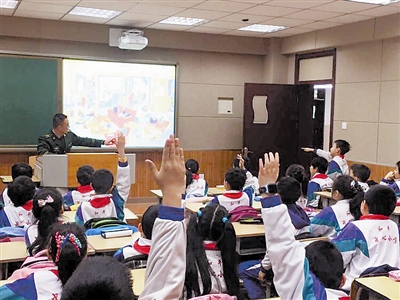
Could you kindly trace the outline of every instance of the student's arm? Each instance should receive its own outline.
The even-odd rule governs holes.
[[[37,151],[39,155],[44,155],[42,154],[50,153],[51,147],[50,149],[50,145],[47,142],[47,138],[46,140],[45,136],[40,136],[38,139]]]
[[[105,140],[100,140],[91,138],[81,137],[77,136],[75,133],[71,132],[68,133],[72,135],[72,145],[75,146],[97,147],[101,147],[103,145],[104,141]]]
[[[342,171],[340,167],[337,163],[337,162],[333,160],[329,162],[328,166],[327,175],[333,180],[335,180],[338,176],[342,174]]]
[[[331,237],[335,235],[340,229],[338,226],[337,220],[335,215],[331,207],[325,207],[322,211],[315,216],[311,221],[310,228],[311,233],[312,233],[316,236],[326,236]]]
[[[35,285],[33,274],[32,274],[27,277],[17,280],[12,283],[4,285],[0,287],[0,298],[3,300],[12,300],[35,299],[39,299],[37,293],[37,289]]]
[[[205,181],[205,185],[204,196],[207,196],[208,192],[208,187],[209,189],[208,183],[209,182]]]
[[[83,227],[85,222],[83,217],[82,210],[82,203],[81,203],[78,208],[76,212],[75,219],[75,223],[80,226]]]
[[[246,195],[247,193],[247,195],[249,199],[249,206],[252,206],[254,191],[253,187],[250,186],[246,187],[243,191]]]
[[[172,134],[165,144],[162,157],[162,162],[160,171],[159,172],[152,161],[146,160],[155,180],[158,184],[163,193],[163,206],[160,206],[159,215],[154,224],[152,239],[152,244],[147,264],[145,285],[144,289],[139,298],[143,300],[180,299],[184,285],[186,265],[186,225],[184,221],[184,210],[180,208],[181,202],[181,195],[185,188],[185,172],[183,151],[179,146],[179,142]]]
[[[218,196],[216,196],[211,200],[211,204],[219,204]]]
[[[9,220],[5,212],[5,209],[1,209],[3,210],[0,210],[0,228],[6,227],[10,227],[11,225]]]
[[[67,193],[63,195],[63,200],[66,207],[70,207],[70,206],[74,205],[74,203],[72,195],[72,191],[68,191]]]
[[[324,158],[330,162],[333,158],[330,153],[331,152],[320,149],[314,149],[314,153],[319,156]]]
[[[314,193],[321,191],[321,188],[319,184],[315,182],[311,181],[310,181],[308,185],[307,198],[307,206],[316,207],[318,207],[319,199],[320,197]]]

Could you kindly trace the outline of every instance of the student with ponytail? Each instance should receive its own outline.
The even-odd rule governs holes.
[[[4,285],[0,288],[0,295],[3,300],[28,299],[48,299],[57,300],[61,298],[62,289],[77,267],[86,255],[87,251],[87,241],[83,230],[77,224],[55,224],[52,228],[47,240],[48,255],[51,258],[55,265],[54,269],[48,270],[38,271],[25,278],[17,280],[12,283]]]
[[[186,184],[185,199],[189,198],[198,197],[202,197],[207,195],[208,188],[208,184],[204,179],[200,177],[198,173],[199,169],[199,164],[196,160],[192,159],[188,159],[185,164],[186,172]]]
[[[33,199],[33,207],[32,212],[35,219],[34,223],[26,229],[25,239],[28,249],[30,255],[34,255],[46,248],[46,239],[50,230],[50,228],[53,224],[62,222],[59,216],[63,213],[62,196],[56,189],[50,188],[44,188],[35,195]]]
[[[332,192],[332,198],[338,202],[335,205],[326,207],[311,220],[311,232],[317,236],[327,236],[330,238],[336,237],[346,224],[354,220],[358,220],[361,216],[361,203],[364,198],[364,191],[357,181],[356,181],[351,177],[347,175],[341,175],[333,181]]]
[[[197,214],[191,213],[187,233],[186,271],[185,280],[185,298],[189,299],[196,296],[220,293],[226,293],[230,295],[239,297],[239,282],[237,270],[237,261],[235,256],[236,242],[236,235],[233,227],[229,219],[228,211],[221,205],[212,204],[200,209]]]

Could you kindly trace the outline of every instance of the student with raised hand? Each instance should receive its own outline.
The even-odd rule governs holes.
[[[96,218],[104,218],[117,217],[120,221],[124,220],[124,210],[125,204],[128,198],[131,185],[130,180],[130,168],[125,153],[125,136],[119,134],[117,142],[118,158],[117,176],[114,188],[114,180],[113,174],[108,169],[100,169],[94,172],[92,179],[92,186],[95,192],[95,195],[91,196],[90,201],[81,203],[76,213],[75,220],[78,225],[82,226],[89,220]]]
[[[19,176],[26,176],[30,178],[34,177],[33,176],[33,170],[31,166],[29,164],[25,163],[15,163],[17,164],[13,164],[11,170],[11,174],[13,181]],[[8,188],[6,187],[2,192],[0,195],[0,208],[5,206],[12,205],[14,204],[12,202],[8,195]]]
[[[208,183],[202,178],[201,179],[198,173],[199,169],[199,164],[196,160],[192,159],[188,159],[185,163],[186,173],[186,184],[185,197],[186,199],[196,197],[202,197],[207,196],[208,187]]]
[[[370,176],[370,170],[366,165],[362,164],[354,164],[350,166],[350,173],[349,175],[358,182],[363,189],[364,193],[368,192],[369,187],[368,180]]]
[[[301,186],[301,194],[296,204],[303,208],[305,208],[307,204],[307,192],[308,184],[309,182],[308,177],[303,166],[298,164],[291,164],[287,169],[285,173],[286,176],[295,178],[299,183]]]
[[[233,167],[235,168],[239,168],[245,172],[246,176],[246,180],[244,185],[243,190],[248,190],[246,189],[251,188],[253,192],[252,198],[254,199],[255,193],[259,189],[259,185],[257,177],[252,175],[252,174],[249,170],[251,166],[250,164],[251,164],[250,160],[248,157],[244,157],[240,154],[237,154],[233,161]]]
[[[48,237],[47,247],[49,256],[56,266],[51,270],[38,271],[25,278],[17,280],[12,283],[4,285],[0,287],[1,300],[22,300],[27,299],[31,300],[42,299],[60,299],[63,287],[66,283],[82,260],[86,257],[87,249],[87,242],[86,237],[82,229],[78,226],[74,224],[56,224],[52,229]]]
[[[337,201],[334,205],[326,207],[311,220],[311,232],[316,236],[326,236],[332,239],[338,235],[340,231],[344,228],[346,224],[354,220],[358,220],[361,215],[360,207],[364,196],[363,190],[356,180],[347,175],[341,175],[334,181],[332,189],[332,198]]]
[[[386,185],[393,189],[398,197],[400,197],[400,161],[398,161],[395,166],[395,167],[394,171],[389,172],[382,180],[380,183],[382,185]]]
[[[216,204],[212,204],[200,209],[197,213],[190,213],[187,231],[187,241],[185,288],[185,299],[210,294],[226,293],[230,295],[239,297],[239,279],[237,271],[236,246],[236,236],[235,231],[229,219],[229,214],[225,207]]]
[[[385,186],[379,185],[375,185],[368,190],[361,205],[361,210],[362,214],[361,218],[346,225],[338,236],[332,241],[341,252],[343,257],[346,279],[343,289],[350,290],[353,279],[359,277],[362,272],[368,268],[372,267],[376,267],[387,264],[393,267],[400,267],[399,262],[400,251],[399,250],[399,230],[398,225],[389,218],[396,206],[396,196],[393,190]]]
[[[48,234],[51,229],[51,226],[57,223],[62,223],[61,214],[63,213],[62,196],[56,189],[50,188],[43,188],[33,196],[33,207],[32,211],[34,218],[34,222],[26,230],[25,235],[25,239],[28,249],[29,255],[33,256],[43,250],[47,247],[46,241]]]
[[[63,197],[64,203],[67,207],[89,201],[91,196],[93,196],[95,193],[92,186],[92,176],[95,171],[92,166],[88,165],[84,165],[79,167],[77,171],[76,176],[78,183],[80,184],[77,190],[68,191]]]
[[[328,162],[325,158],[321,157],[316,157],[311,161],[310,172],[311,176],[312,176],[310,181],[308,185],[307,198],[307,206],[317,208],[320,200],[320,196],[316,195],[315,192],[319,192],[327,189],[332,188],[333,180],[325,174],[328,168]]]
[[[23,175],[16,178],[13,182],[9,184],[7,194],[14,205],[8,205],[3,208],[0,212],[0,227],[24,227],[28,226],[32,224],[32,208],[33,204],[32,199],[34,195],[36,190],[36,186],[28,176]]]
[[[328,160],[329,164],[328,166],[327,175],[333,180],[341,174],[345,175],[349,175],[349,172],[347,162],[344,155],[350,151],[350,145],[347,141],[338,139],[340,140],[335,140],[332,146],[329,151],[325,151],[320,149],[306,148],[308,147],[300,148],[306,152],[313,152],[319,156],[323,157]]]
[[[350,299],[345,292],[338,290],[344,281],[343,274],[343,260],[340,253],[332,243],[325,241],[319,241],[312,243],[305,248],[299,241],[296,241],[292,233],[292,224],[286,206],[282,204],[279,195],[263,193],[262,196],[262,215],[264,223],[266,243],[273,271],[275,275],[274,280],[275,287],[281,299]],[[259,177],[260,186],[266,186],[269,184],[275,184],[279,174],[279,154],[267,153],[264,156],[265,164],[261,158],[259,161]]]

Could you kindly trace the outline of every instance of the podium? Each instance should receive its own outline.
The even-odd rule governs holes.
[[[76,173],[79,167],[83,165],[91,165],[95,170],[103,168],[111,171],[115,181],[118,162],[118,154],[114,153],[69,153],[64,155],[48,154],[37,157],[34,169],[34,174],[41,182],[41,186],[64,188],[71,188],[79,186],[76,177]],[[130,172],[131,184],[135,184],[135,176],[136,154],[126,154],[127,159],[130,166]]]

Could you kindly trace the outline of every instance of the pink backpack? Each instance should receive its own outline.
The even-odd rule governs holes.
[[[225,294],[208,294],[210,295],[205,295],[193,298],[189,298],[192,300],[237,300],[236,296],[232,296]]]
[[[230,212],[231,218],[230,216],[230,221],[232,222],[236,222],[240,220],[242,218],[255,218],[259,217],[260,212],[250,206],[238,206]]]

